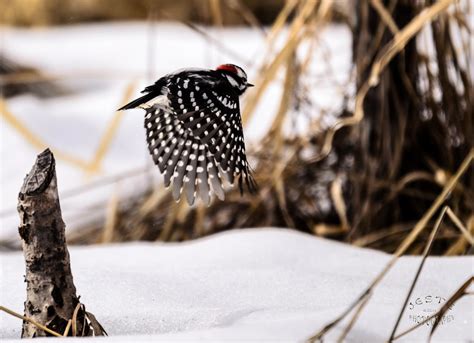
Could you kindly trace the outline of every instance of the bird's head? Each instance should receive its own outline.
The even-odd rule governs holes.
[[[243,94],[248,87],[252,87],[253,85],[247,82],[247,76],[244,70],[240,67],[236,65],[232,64],[225,64],[217,66],[216,71],[221,72],[222,76],[226,78],[229,83],[236,91],[239,95]]]

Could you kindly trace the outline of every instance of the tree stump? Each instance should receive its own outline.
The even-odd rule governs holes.
[[[77,297],[70,266],[70,259],[65,240],[65,225],[62,218],[57,186],[54,157],[50,150],[46,149],[37,158],[30,172],[26,177],[19,194],[18,210],[20,218],[19,233],[21,237],[26,266],[27,298],[24,311],[25,316],[60,334],[64,333],[67,327],[71,327],[69,335],[82,336],[103,335],[104,331],[93,315],[87,313]],[[23,321],[22,338],[42,337],[51,335],[29,322]],[[70,319],[72,324],[67,325]]]

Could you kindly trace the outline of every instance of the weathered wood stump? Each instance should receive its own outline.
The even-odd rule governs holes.
[[[38,157],[30,172],[26,177],[19,194],[18,210],[20,218],[19,233],[21,237],[26,266],[27,298],[24,311],[25,316],[41,324],[58,333],[63,334],[70,320],[75,319],[70,326],[69,335],[85,336],[96,335],[103,335],[104,331],[91,314],[87,313],[77,297],[70,266],[70,259],[65,240],[65,225],[62,218],[57,186],[54,157],[50,150],[46,149]],[[31,323],[24,321],[22,329],[22,338],[52,336]]]

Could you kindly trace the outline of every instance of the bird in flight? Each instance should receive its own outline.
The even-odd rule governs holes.
[[[143,90],[144,95],[120,108],[119,110],[141,108],[146,111],[145,120],[146,138],[150,154],[164,177],[164,183],[167,188],[172,184],[172,193],[175,200],[179,200],[183,192],[190,206],[198,196],[205,204],[209,204],[213,193],[221,200],[224,200],[223,180],[226,179],[232,185],[237,182],[242,195],[245,187],[252,193],[256,193],[257,186],[246,158],[245,146],[240,114],[239,97],[253,84],[247,83],[247,76],[243,69],[233,64],[223,64],[214,69],[186,69],[167,74]]]

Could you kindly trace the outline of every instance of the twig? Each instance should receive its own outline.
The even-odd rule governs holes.
[[[114,232],[117,222],[119,199],[118,191],[117,187],[110,197],[108,203],[106,207],[106,213],[102,236],[100,243],[108,243],[112,242],[114,236]]]
[[[441,223],[448,209],[448,206],[445,206],[441,212],[434,226],[432,231],[428,242],[423,253],[423,257],[411,285],[404,302],[399,313],[397,320],[393,328],[392,332],[388,341],[392,342],[404,312],[407,305],[420,275],[426,259],[429,254],[435,237],[439,229]]]
[[[293,21],[289,31],[287,40],[284,46],[276,55],[261,71],[258,77],[258,83],[256,88],[250,95],[242,112],[242,121],[245,126],[248,123],[256,107],[264,92],[279,69],[288,58],[295,50],[299,44],[308,34],[308,28],[305,24],[313,15],[318,1],[314,0],[304,2],[304,5]],[[319,10],[316,13],[319,19],[323,19],[328,15],[329,11],[328,7],[320,6]],[[273,37],[271,32],[269,37]]]
[[[9,110],[6,101],[0,98],[0,116],[16,130],[30,145],[40,149],[44,149],[47,145],[45,141],[32,131]],[[55,148],[53,148],[54,152],[58,159],[62,160],[76,167],[84,170],[87,169],[87,162],[79,158],[77,158]]]
[[[399,29],[389,12],[385,7],[380,1],[381,0],[370,0],[371,4],[378,13],[383,21],[388,27],[393,34],[395,34],[399,33]]]
[[[88,191],[122,181],[124,179],[130,178],[146,172],[150,169],[148,165],[143,167],[141,167],[114,174],[106,177],[100,178],[96,180],[80,186],[72,188],[68,190],[61,192],[61,197],[63,200],[69,198],[75,197]],[[7,209],[0,211],[0,218],[16,214],[17,208],[7,208]]]
[[[223,20],[222,11],[221,7],[220,0],[207,0],[209,1],[209,5],[211,12],[212,17],[214,26],[221,27],[223,26]]]
[[[470,233],[461,221],[451,209],[452,208],[448,207],[447,212],[447,214],[453,222],[458,228],[461,232],[466,240],[468,241],[470,245],[474,245],[474,239]]]
[[[433,204],[424,215],[405,239],[395,253],[395,255],[399,255],[403,254],[414,241],[440,206],[444,200],[448,197],[449,193],[453,190],[457,183],[459,179],[466,171],[470,165],[474,160],[474,147],[466,157],[457,171],[451,178],[447,183],[442,192],[438,196],[435,200]]]
[[[72,336],[77,336],[77,319],[78,313],[81,307],[81,303],[79,302],[76,306],[74,310],[73,315],[71,321],[72,319]]]
[[[99,171],[101,167],[102,162],[107,152],[110,147],[125,113],[124,111],[117,111],[114,115],[110,121],[103,134],[99,142],[99,144],[91,160],[88,164],[86,172],[90,175],[95,173]],[[127,86],[124,91],[122,101],[121,99],[121,104],[128,102],[131,98],[136,87],[136,82],[132,80]]]
[[[339,343],[343,343],[345,338],[349,332],[355,324],[365,305],[370,299],[372,295],[372,293],[370,293],[360,301],[360,303],[355,312],[353,317],[342,333],[339,337],[337,341]]]
[[[69,319],[66,327],[63,334],[64,337],[68,336],[68,334],[72,324],[72,320],[70,319]]]
[[[18,313],[3,306],[0,306],[0,311],[3,311],[13,316],[28,322],[36,326],[40,329],[53,335],[57,337],[63,337],[62,335],[35,321],[29,318]]]

